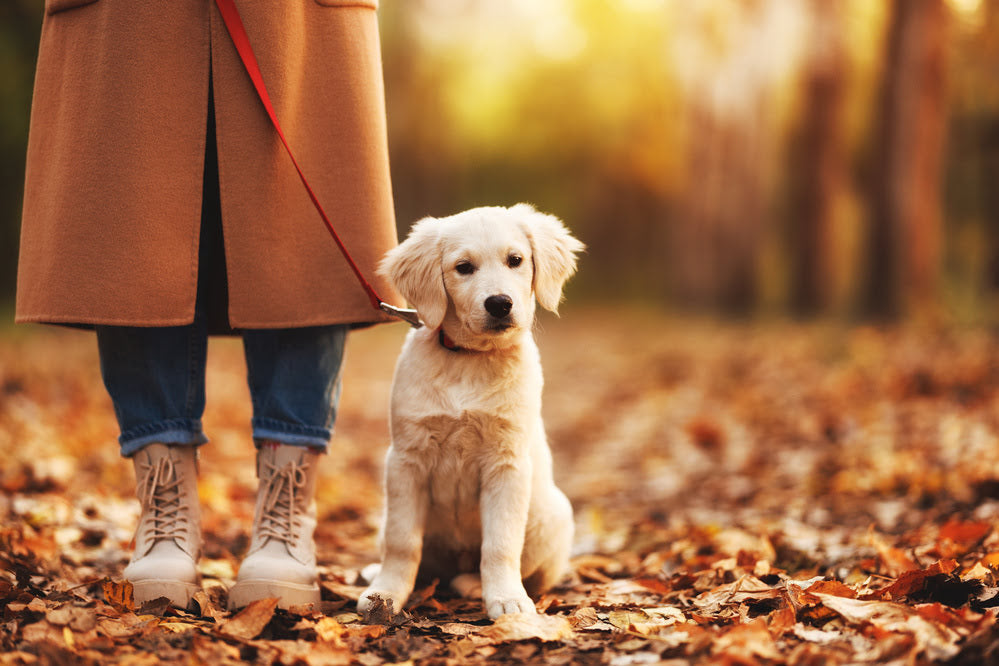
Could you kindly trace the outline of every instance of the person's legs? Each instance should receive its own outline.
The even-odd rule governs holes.
[[[121,433],[119,439],[122,455],[129,457],[151,443],[191,446],[197,446],[208,441],[202,431],[201,420],[205,405],[204,381],[207,345],[207,332],[199,316],[194,323],[188,326],[147,328],[110,326],[97,326],[97,337],[102,375],[118,421]]]
[[[324,326],[294,329],[244,331],[243,336],[253,410],[253,437],[258,449],[257,469],[259,485],[250,549],[240,568],[236,584],[229,594],[230,607],[239,608],[256,599],[278,596],[282,607],[318,603],[320,598],[313,535],[316,523],[315,492],[318,456],[326,451],[335,419],[340,385],[339,378],[347,326]]]
[[[199,588],[196,563],[201,549],[200,514],[197,491],[197,446],[207,442],[200,424],[205,401],[204,384],[207,338],[202,318],[198,317],[190,326],[162,328],[115,327],[103,326],[96,328],[102,373],[121,431],[119,439],[123,456],[132,457],[142,511],[136,531],[134,553],[123,574],[133,584],[133,600],[138,604],[167,596],[175,606],[186,607]]]
[[[348,326],[319,326],[292,329],[248,330],[243,332],[248,378],[253,408],[253,436],[258,448],[262,442],[275,441],[288,445],[310,447],[326,453],[335,419],[340,386],[340,372]]]

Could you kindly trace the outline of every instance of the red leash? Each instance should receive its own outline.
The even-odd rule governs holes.
[[[267,113],[311,200],[340,251],[370,300],[372,307],[404,320],[417,328],[421,325],[415,310],[394,307],[384,302],[364,276],[336,231],[307,180],[294,155],[281,127],[267,91],[246,31],[233,0],[215,0],[229,34],[244,66]]]

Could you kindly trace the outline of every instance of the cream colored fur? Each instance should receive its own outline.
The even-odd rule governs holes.
[[[406,241],[385,256],[381,269],[418,311],[426,326],[409,332],[396,367],[391,400],[391,442],[385,469],[386,508],[382,536],[382,566],[357,603],[362,612],[374,606],[376,595],[401,610],[419,575],[449,580],[461,574],[480,572],[483,599],[490,618],[513,612],[536,612],[526,588],[538,594],[566,574],[573,529],[571,505],[553,481],[552,462],[541,416],[542,375],[539,354],[531,332],[536,302],[555,312],[565,282],[576,269],[575,254],[584,248],[557,219],[523,204],[508,208],[478,208],[443,219],[426,218],[415,225]],[[500,318],[486,310],[486,298],[501,295],[511,299],[509,315]],[[463,350],[454,352],[439,344],[439,328]]]

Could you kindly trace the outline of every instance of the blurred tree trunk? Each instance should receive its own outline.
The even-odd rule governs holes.
[[[681,148],[687,170],[669,227],[669,260],[673,298],[680,305],[740,315],[750,313],[760,304],[761,263],[777,160],[774,144],[779,140],[777,87],[781,85],[774,44],[783,34],[783,20],[797,12],[796,5],[779,0],[760,0],[746,3],[732,3],[732,12],[717,23],[718,39],[686,43],[681,82],[684,106],[679,119],[685,141]],[[706,3],[678,3],[678,15],[695,34],[721,17]]]
[[[982,207],[989,243],[987,286],[991,291],[999,291],[999,182],[996,182],[996,177],[999,172],[999,118],[992,117],[983,121],[985,128],[981,131],[983,156],[980,176],[984,198]]]
[[[791,143],[791,203],[790,216],[791,270],[790,307],[798,316],[811,316],[827,311],[831,307],[836,267],[834,263],[836,239],[833,228],[837,200],[847,183],[848,165],[844,148],[843,103],[845,83],[844,52],[841,35],[843,28],[836,5],[825,0],[813,0],[809,48],[803,85],[805,99],[797,132]]]
[[[871,209],[867,254],[867,279],[862,296],[862,308],[865,315],[880,318],[896,317],[906,312],[922,311],[932,306],[936,298],[940,270],[941,242],[941,188],[945,126],[947,8],[944,0],[894,0],[890,10],[880,107],[878,111],[875,164],[872,182]]]
[[[991,292],[999,291],[999,183],[996,178],[999,173],[999,118],[994,111],[990,113],[986,110],[981,116],[979,133],[980,149],[982,155],[978,178],[983,197],[981,209],[988,241],[987,287]],[[985,13],[984,26],[980,31],[977,43],[976,54],[986,63],[995,63],[999,54],[999,41],[995,37],[999,32],[999,8],[995,2],[987,2],[983,8]],[[993,69],[993,77],[986,76],[985,81],[978,79],[982,88],[995,81]]]
[[[737,120],[731,116],[718,113],[706,105],[692,104],[690,125],[693,139],[688,146],[688,165],[690,180],[678,208],[680,213],[672,228],[670,243],[672,255],[674,298],[682,305],[696,309],[705,308],[738,315],[748,314],[756,304],[757,264],[762,238],[762,223],[767,205],[765,147],[771,137],[765,132],[764,105],[760,100],[756,107]]]

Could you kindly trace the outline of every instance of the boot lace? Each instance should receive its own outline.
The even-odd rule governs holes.
[[[307,481],[307,466],[293,461],[280,468],[266,461],[267,471],[265,475],[267,484],[263,491],[264,495],[259,524],[258,535],[263,543],[269,538],[293,546],[300,531],[301,517],[307,510],[307,497],[304,491]]]
[[[148,537],[155,543],[161,540],[183,538],[189,520],[187,507],[183,504],[180,489],[184,480],[172,458],[165,456],[146,468],[139,484],[138,492],[143,509],[144,519],[148,521]]]

